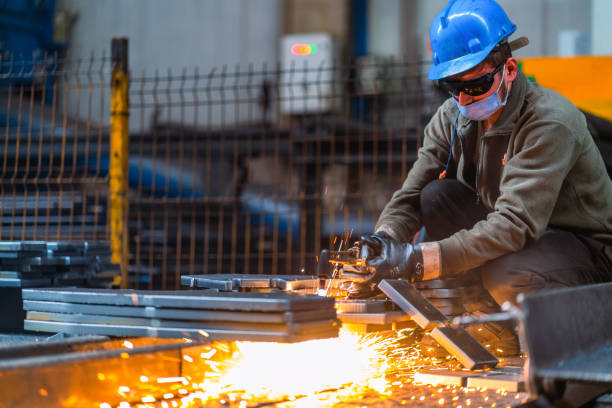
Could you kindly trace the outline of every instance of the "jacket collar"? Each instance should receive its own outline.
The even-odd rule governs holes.
[[[528,81],[524,74],[520,71],[519,71],[516,78],[513,83],[508,100],[499,117],[492,127],[487,133],[487,135],[510,132],[513,128],[520,115],[520,112],[524,102],[527,93]],[[471,125],[475,125],[478,123],[461,115],[460,114],[457,127],[460,131],[464,128]]]

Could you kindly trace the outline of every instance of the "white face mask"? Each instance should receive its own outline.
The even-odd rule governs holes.
[[[479,121],[486,119],[494,113],[501,107],[506,105],[509,93],[506,87],[505,97],[502,102],[499,92],[504,81],[504,77],[506,68],[504,67],[501,80],[497,90],[489,96],[483,99],[467,105],[460,105],[457,98],[453,97],[453,99],[462,115],[469,119]]]

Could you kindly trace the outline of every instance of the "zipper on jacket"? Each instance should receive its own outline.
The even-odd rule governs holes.
[[[478,158],[476,172],[475,182],[476,194],[476,204],[479,205],[480,203],[480,194],[478,186],[478,182],[480,170],[480,167],[483,154],[483,146],[484,134],[480,134],[479,130],[480,144],[479,156]]]

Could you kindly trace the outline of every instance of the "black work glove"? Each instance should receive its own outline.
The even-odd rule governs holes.
[[[379,294],[382,293],[376,284],[372,283],[364,282],[357,282],[353,281],[347,291],[347,298],[352,299],[361,299],[370,298],[374,297]]]
[[[413,281],[422,279],[423,275],[423,259],[420,246],[407,243],[401,243],[393,239],[387,234],[383,232],[379,232],[374,234],[362,236],[360,241],[361,249],[361,256],[365,261],[367,267],[374,271],[368,281],[376,284],[385,279],[396,279],[401,278]]]

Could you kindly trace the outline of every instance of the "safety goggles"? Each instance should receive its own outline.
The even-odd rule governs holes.
[[[505,62],[498,66],[495,70],[480,77],[469,81],[453,81],[439,80],[439,84],[454,96],[458,97],[461,92],[471,96],[478,96],[487,93],[491,88],[495,80],[495,75],[505,66]]]

